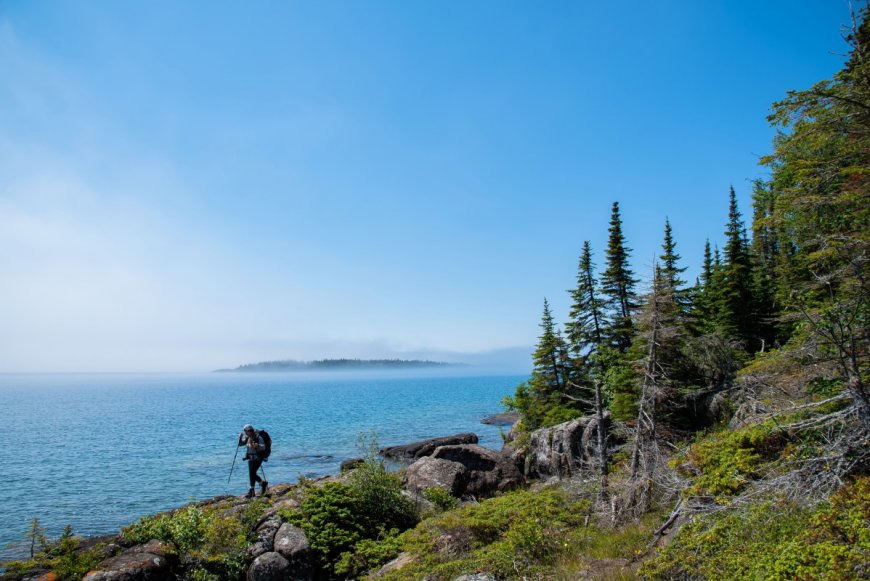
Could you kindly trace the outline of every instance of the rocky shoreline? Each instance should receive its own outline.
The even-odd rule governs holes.
[[[514,449],[509,433],[503,449],[498,451],[478,446],[476,434],[466,433],[380,449],[381,456],[409,462],[402,481],[405,495],[420,506],[427,505],[426,491],[433,488],[443,489],[458,499],[475,500],[523,486],[532,480],[559,479],[577,474],[588,468],[594,455],[592,434],[596,428],[592,417],[579,419],[533,432],[528,448]],[[299,508],[305,487],[345,482],[361,460],[357,459],[343,464],[345,470],[339,475],[327,476],[300,484],[283,484],[270,487],[266,499],[222,496],[189,504],[164,514],[171,515],[194,507],[208,511],[220,519],[243,516],[258,502],[264,505],[262,514],[249,525],[252,541],[246,546],[244,576],[249,581],[270,581],[319,578],[312,555],[311,544],[304,531],[286,518],[288,512]],[[161,541],[153,539],[135,544],[121,535],[82,539],[78,550],[87,550],[99,556],[101,562],[83,577],[88,581],[172,581],[188,577],[200,564],[190,558],[182,559]],[[8,572],[0,578],[18,581],[54,581],[53,573],[43,569],[35,569],[24,575],[10,576]],[[395,568],[399,563],[392,563],[387,566]]]

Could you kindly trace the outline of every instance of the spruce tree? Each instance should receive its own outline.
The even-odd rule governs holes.
[[[523,428],[528,431],[562,422],[577,416],[582,412],[582,403],[568,393],[574,391],[567,345],[556,326],[547,300],[545,298],[541,324],[542,331],[533,355],[533,368],[529,380],[518,386],[514,396],[503,400],[506,406],[521,413],[523,417]]]
[[[690,327],[693,333],[699,335],[710,332],[715,329],[716,307],[713,288],[714,280],[714,261],[709,240],[707,239],[704,247],[702,269],[692,293],[690,316]]]
[[[534,368],[532,373],[536,389],[540,393],[546,395],[563,392],[565,388],[563,356],[565,345],[563,338],[556,328],[548,302],[545,297],[541,324],[542,332],[536,349],[533,355]]]
[[[662,245],[663,253],[659,258],[661,262],[660,270],[662,275],[668,280],[668,286],[672,288],[676,296],[680,288],[687,282],[680,277],[687,267],[679,267],[678,264],[681,258],[676,251],[676,244],[673,239],[671,226],[669,221],[666,217],[664,232],[664,237]]]
[[[777,330],[776,320],[779,315],[775,299],[775,286],[774,273],[779,263],[780,245],[774,223],[775,197],[768,185],[758,179],[754,184],[753,197],[753,209],[751,254],[753,270],[752,285],[752,295],[754,299],[754,314],[762,351],[777,340]]]
[[[622,224],[618,202],[614,202],[610,221],[608,247],[606,254],[606,269],[601,276],[601,289],[609,319],[604,334],[610,344],[621,352],[625,352],[631,345],[633,333],[632,314],[636,306],[636,297],[634,289],[636,281],[629,266],[629,256],[630,250],[626,245],[622,230]]]
[[[722,332],[740,339],[748,351],[753,352],[760,348],[755,313],[755,303],[753,295],[753,271],[745,226],[738,208],[735,191],[732,186],[729,193],[729,214],[725,232],[726,240],[724,262],[721,269],[721,286],[718,290],[718,324]]]
[[[676,244],[673,239],[671,226],[669,221],[666,217],[664,232],[664,236],[662,247],[663,252],[660,256],[661,266],[659,267],[661,274],[667,281],[668,286],[671,290],[674,303],[679,306],[682,315],[687,315],[689,311],[691,300],[691,294],[688,289],[684,288],[686,281],[680,277],[686,271],[686,267],[680,267],[679,262],[681,258],[676,249]]]
[[[609,497],[608,487],[609,459],[607,447],[608,433],[608,423],[606,417],[606,402],[603,391],[604,371],[597,356],[603,343],[602,329],[604,324],[603,313],[604,301],[598,297],[590,244],[588,240],[584,242],[578,267],[577,287],[570,292],[573,302],[570,313],[570,321],[566,326],[566,332],[570,349],[573,355],[574,367],[577,371],[578,394],[584,402],[588,401],[596,419],[596,459],[598,466],[601,499],[606,501]]]
[[[592,261],[592,253],[589,241],[584,241],[583,247],[578,266],[577,281],[577,287],[569,292],[573,300],[569,315],[570,320],[565,326],[568,345],[574,357],[578,358],[587,355],[602,344],[602,330],[605,323],[603,315],[604,301],[598,296],[594,271],[595,267]]]

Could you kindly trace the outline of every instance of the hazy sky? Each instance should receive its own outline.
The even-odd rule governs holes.
[[[582,241],[589,238],[601,266],[611,203],[619,200],[636,271],[644,277],[660,244],[664,219],[669,215],[684,264],[697,274],[705,238],[721,242],[731,183],[748,218],[751,180],[764,175],[756,160],[769,150],[773,132],[764,120],[772,101],[829,76],[839,68],[847,48],[840,34],[850,15],[843,0],[625,2],[395,1],[296,2],[0,0],[0,371],[202,371],[268,359],[338,357],[427,357],[446,359],[535,344],[544,296],[564,323]]]

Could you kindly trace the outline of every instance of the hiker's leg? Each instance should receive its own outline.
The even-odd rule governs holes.
[[[249,473],[250,487],[253,488],[258,481],[259,483],[262,479],[257,473],[259,469],[262,464],[262,460],[258,459],[252,459],[248,461]]]

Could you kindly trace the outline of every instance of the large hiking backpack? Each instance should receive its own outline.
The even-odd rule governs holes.
[[[258,434],[263,440],[265,448],[264,450],[258,452],[258,457],[264,461],[268,461],[268,459],[271,453],[272,443],[271,437],[267,431],[263,430],[259,430]]]

